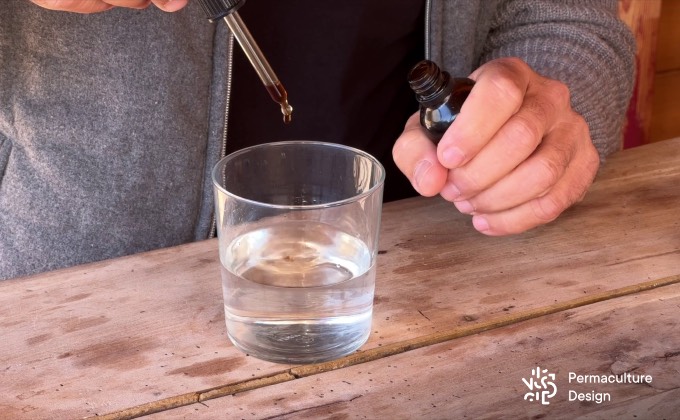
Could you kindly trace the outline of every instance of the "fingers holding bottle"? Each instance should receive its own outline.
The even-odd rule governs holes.
[[[502,235],[521,232],[552,221],[572,205],[582,200],[595,177],[600,163],[598,153],[591,141],[585,121],[574,112],[574,121],[560,126],[545,137],[536,152],[520,165],[509,175],[488,189],[463,202],[455,203],[456,207],[473,216],[473,223],[477,229],[488,235]]]
[[[409,180],[417,192],[424,196],[433,196],[439,194],[447,178],[448,171],[439,163],[436,152],[436,145],[428,138],[419,121],[419,112],[411,116],[407,122],[403,132],[394,144],[392,152],[394,161],[399,169]]]
[[[517,59],[500,59],[485,64],[469,76],[476,83],[462,105],[459,113],[443,136],[438,145],[438,157],[442,165],[450,169],[458,168],[466,164],[476,157],[478,153],[484,149],[494,136],[501,128],[521,107],[529,80],[526,70],[527,66]]]
[[[479,80],[464,107],[470,106],[463,111],[473,110],[454,121],[460,125],[453,127],[441,142],[439,147],[447,147],[446,141],[459,143],[466,153],[472,155],[465,163],[451,168],[447,184],[442,193],[444,198],[455,203],[469,199],[487,190],[507,177],[539,148],[544,138],[558,122],[574,114],[570,107],[568,89],[561,83],[544,78],[535,73],[527,66],[512,60],[490,68],[477,75]],[[488,111],[489,104],[494,104],[492,116]],[[510,204],[502,201],[497,204],[509,208]]]
[[[518,58],[505,58],[486,63],[470,76],[476,83],[434,150],[418,134],[414,116],[409,121],[408,128],[395,145],[395,160],[400,168],[411,180],[417,191],[423,195],[430,195],[438,189],[441,196],[455,205],[460,212],[473,215],[473,224],[477,230],[489,235],[502,235],[518,233],[553,220],[569,207],[583,198],[599,167],[599,157],[592,143],[586,121],[572,109],[567,86],[560,82],[541,76]],[[436,176],[429,183],[425,176]]]

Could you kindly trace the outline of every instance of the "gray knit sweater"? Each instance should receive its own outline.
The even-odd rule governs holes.
[[[221,155],[229,82],[229,37],[224,25],[209,25],[195,2],[179,13],[167,14],[152,8],[143,11],[119,9],[91,16],[43,10],[25,0],[7,0],[0,9],[0,280],[202,239],[209,236],[213,207],[209,172]],[[504,56],[519,56],[541,74],[564,81],[571,89],[573,107],[586,118],[595,144],[603,157],[619,148],[623,118],[632,88],[635,49],[630,32],[616,18],[616,0],[431,0],[427,39],[431,57],[456,75],[467,75],[482,62]]]

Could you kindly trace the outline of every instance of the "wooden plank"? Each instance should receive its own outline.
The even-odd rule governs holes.
[[[0,282],[0,326],[4,334],[0,348],[0,367],[2,374],[0,385],[0,418],[71,418],[118,410],[129,405],[156,401],[172,395],[175,404],[186,404],[196,400],[196,391],[268,372],[280,371],[281,365],[268,364],[240,354],[229,344],[225,332],[216,241],[208,241],[39,275],[27,280]]]
[[[674,0],[666,0],[662,2],[658,27],[658,33],[656,67],[656,72],[659,73],[676,70],[680,70],[680,25],[677,24],[680,19],[680,1]]]
[[[654,92],[654,81],[658,25],[661,11],[661,0],[619,0],[619,16],[631,29],[636,39],[637,48],[636,55],[636,81],[632,99],[629,107],[624,142],[624,147],[632,147],[649,142],[650,136],[652,113],[652,100]]]
[[[370,348],[330,362],[290,367],[287,371],[210,389],[193,396],[192,402],[203,402],[212,399],[278,384],[300,378],[319,374],[377,360],[409,351],[512,325],[528,320],[588,305],[674,284],[680,284],[680,275],[601,293],[551,305],[507,315],[472,325],[465,325],[438,333],[429,334],[383,346]],[[97,417],[103,419],[112,419],[131,418],[187,405],[187,398],[176,398],[135,407]]]
[[[114,412],[146,404],[150,412],[197,401],[205,392],[248,384],[251,379],[275,377],[289,381],[289,368],[245,357],[227,342],[223,320],[216,242],[208,241],[60,271],[0,284],[0,323],[4,339],[0,344],[0,368],[4,372],[0,388],[0,412],[14,418],[69,418]],[[677,274],[680,249],[676,204],[680,199],[680,139],[626,151],[610,160],[586,200],[554,223],[522,235],[491,239],[473,231],[468,216],[459,215],[451,205],[437,199],[414,199],[385,205],[382,234],[374,323],[374,331],[363,351],[464,327],[485,325],[516,313],[529,311]]]
[[[653,110],[652,125],[650,137],[650,141],[659,141],[680,136],[680,69],[663,73],[657,73],[655,81],[655,93],[652,106]],[[680,39],[677,41],[680,46]],[[680,50],[677,55],[680,57]]]
[[[279,419],[358,418],[573,418],[676,418],[680,403],[680,323],[677,316],[680,305],[680,285],[673,285],[642,293],[603,302],[513,325],[507,327],[323,374],[298,379],[291,382],[221,398],[161,413],[149,418],[213,418],[217,415],[227,418],[275,418]],[[529,389],[524,383],[537,366],[555,375],[556,392],[547,405],[523,399]],[[604,384],[578,383],[576,378],[569,380],[570,372],[576,375],[619,375],[627,373],[651,377],[651,383]],[[574,400],[574,392],[607,399],[599,403]]]
[[[183,406],[196,402],[202,402],[255,389],[278,384],[300,378],[341,369],[351,366],[375,361],[409,351],[492,330],[543,316],[565,311],[587,305],[669,285],[680,283],[680,274],[671,277],[601,293],[539,308],[495,318],[485,322],[463,326],[439,333],[435,333],[364,350],[330,362],[292,367],[284,372],[255,378],[214,388],[188,396],[184,395],[129,408],[97,417],[105,420],[134,418]]]
[[[667,0],[662,2],[661,12],[658,29],[656,68],[654,84],[654,94],[652,102],[652,112],[650,136],[650,141],[654,142],[680,136],[680,82],[680,27],[677,23],[680,18],[680,1],[674,0]]]

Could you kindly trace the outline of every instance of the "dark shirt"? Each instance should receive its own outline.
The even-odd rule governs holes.
[[[321,2],[313,0],[282,1],[278,0],[250,0],[238,11],[286,90],[294,110],[291,124],[283,125],[280,107],[271,99],[242,51],[235,42],[231,101],[229,117],[227,151],[231,152],[254,144],[284,140],[313,140],[340,143],[362,149],[379,159],[386,169],[385,201],[414,196],[415,191],[393,162],[391,149],[409,116],[418,110],[418,105],[407,83],[409,69],[424,57],[424,0],[347,0],[343,2]]]

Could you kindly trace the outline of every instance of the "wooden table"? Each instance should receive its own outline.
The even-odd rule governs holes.
[[[226,338],[216,241],[212,240],[47,273],[0,283],[0,418],[23,419],[90,417],[129,418],[147,414],[152,418],[495,418],[502,417],[599,418],[677,418],[680,401],[680,138],[618,153],[602,170],[586,199],[551,224],[514,237],[490,238],[474,232],[469,219],[443,200],[418,198],[387,204],[384,209],[372,336],[361,350],[340,360],[315,365],[291,366],[260,361],[237,351]],[[579,384],[571,375],[618,375],[627,373],[652,376],[651,384]],[[524,400],[534,394],[528,385],[536,368],[547,381],[538,401]],[[605,395],[611,398],[602,402],[569,400],[571,395]]]

